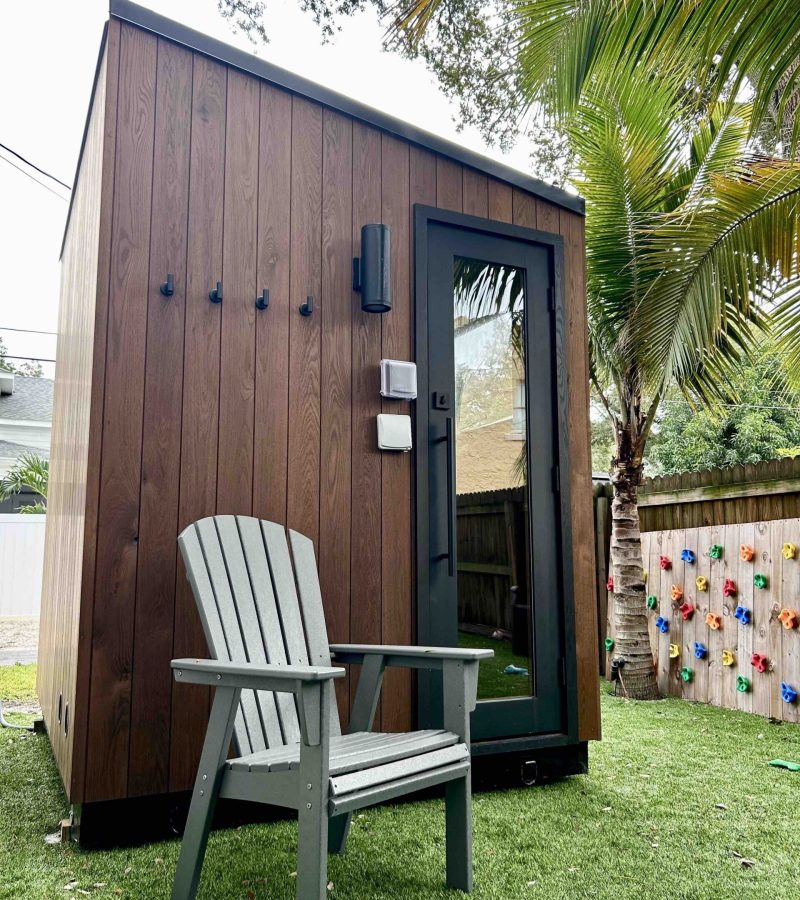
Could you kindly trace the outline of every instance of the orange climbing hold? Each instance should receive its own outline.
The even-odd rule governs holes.
[[[671,596],[673,601],[680,601],[683,597],[683,589],[678,586],[673,584],[671,590]]]
[[[787,608],[783,608],[778,616],[778,618],[786,630],[790,630],[796,628],[800,619],[800,615],[797,610]]]
[[[705,622],[708,627],[715,631],[720,629],[722,622],[721,617],[718,613],[708,612],[705,618]]]
[[[744,561],[752,561],[754,557],[754,549],[751,545],[741,544],[740,547],[740,558]]]

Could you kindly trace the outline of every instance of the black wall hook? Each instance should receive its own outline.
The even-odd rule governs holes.
[[[314,308],[314,299],[312,295],[308,295],[306,302],[299,307],[300,314],[303,316],[308,316],[312,315]]]
[[[214,303],[218,303],[222,302],[223,298],[223,286],[221,281],[216,282],[216,289],[212,290],[209,294],[209,299]]]
[[[167,276],[166,281],[160,285],[160,290],[163,295],[168,297],[174,295],[174,275],[170,273]]]
[[[269,289],[264,288],[260,296],[256,298],[255,305],[257,309],[262,310],[267,309],[269,305]]]

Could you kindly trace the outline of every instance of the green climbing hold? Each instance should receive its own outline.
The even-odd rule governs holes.
[[[742,675],[737,676],[736,689],[739,692],[744,693],[748,692],[750,688],[750,683],[749,679]]]
[[[610,652],[613,650],[615,643],[614,639],[607,637],[604,642],[606,651]]]
[[[758,573],[754,575],[754,584],[757,588],[761,589],[765,589],[768,584],[768,577],[762,574]]]
[[[658,607],[658,598],[654,595],[649,595],[646,602],[649,609],[654,610]]]
[[[691,682],[693,677],[693,672],[691,668],[687,667],[683,667],[680,671],[680,675],[681,679],[685,682]]]
[[[722,545],[715,544],[710,547],[709,552],[710,558],[718,560],[722,558],[723,553],[723,549]]]

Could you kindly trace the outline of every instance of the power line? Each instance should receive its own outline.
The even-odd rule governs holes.
[[[0,331],[9,331],[25,333],[30,333],[46,335],[56,335],[57,337],[57,332],[35,330],[31,329],[27,329],[5,326],[0,326]]]
[[[36,165],[15,151],[4,144],[0,143],[0,147],[10,153],[30,167],[61,185],[70,191],[72,187]]]
[[[25,360],[35,362],[43,362],[54,363],[57,361],[54,359],[48,359],[40,357],[19,356],[7,354],[3,354],[2,359],[8,359]]]
[[[24,169],[0,154],[0,159],[1,159],[11,166],[16,169],[37,184],[63,201],[66,202],[66,198],[61,195],[47,185],[40,181]]]
[[[0,326],[0,331],[9,331],[23,333],[31,333],[36,334],[57,336],[58,332],[20,328],[9,326]]]

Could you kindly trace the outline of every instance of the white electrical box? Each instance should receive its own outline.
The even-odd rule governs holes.
[[[411,417],[407,415],[377,414],[378,449],[392,451],[409,452],[412,448]]]
[[[383,359],[381,363],[381,387],[380,392],[383,397],[396,399],[411,400],[417,398],[417,371],[415,363],[397,360]]]

